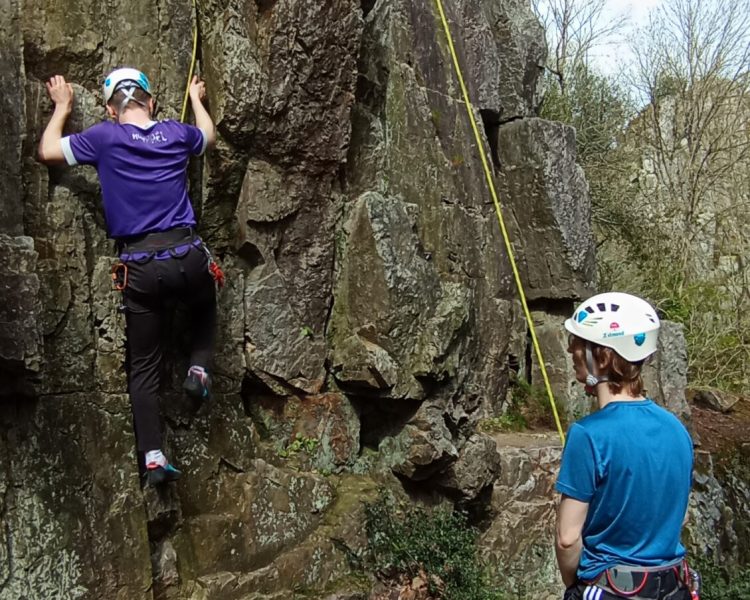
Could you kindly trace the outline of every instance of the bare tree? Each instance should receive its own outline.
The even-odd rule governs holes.
[[[564,93],[569,73],[583,65],[588,65],[591,52],[597,47],[613,43],[623,31],[625,23],[624,17],[607,18],[604,11],[607,0],[532,0],[532,7],[545,29],[550,53],[548,57],[546,68],[555,75],[560,87]]]
[[[750,0],[668,0],[651,14],[650,23],[633,38],[632,51],[635,58],[630,83],[647,105],[629,128],[629,146],[640,149],[642,164],[636,201],[628,211],[641,230],[653,232],[642,240],[652,246],[647,260],[653,294],[684,313],[695,364],[706,370],[706,380],[724,380],[728,368],[733,370],[732,381],[747,380],[750,360],[748,271],[747,236],[750,226]]]
[[[746,173],[750,155],[750,106],[748,95],[750,56],[750,0],[669,0],[653,14],[648,27],[642,30],[632,46],[635,62],[631,83],[649,103],[632,129],[632,135],[638,144],[646,148],[655,185],[643,193],[651,208],[650,217],[665,216],[670,224],[682,270],[686,277],[693,276],[703,257],[693,249],[714,233],[721,214],[728,209],[741,210],[746,203],[735,191],[744,187],[738,179],[738,170]]]

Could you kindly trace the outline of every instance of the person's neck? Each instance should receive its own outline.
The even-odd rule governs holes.
[[[128,108],[118,116],[118,122],[121,124],[131,124],[143,127],[148,126],[152,121],[150,112],[148,110],[138,107],[140,108]]]
[[[627,392],[623,391],[616,393],[612,393],[607,382],[602,382],[597,385],[596,390],[595,390],[599,408],[603,408],[612,402],[630,402],[643,401],[645,398],[641,395],[637,396],[633,396]]]

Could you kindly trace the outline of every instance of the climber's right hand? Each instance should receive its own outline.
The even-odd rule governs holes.
[[[46,88],[49,96],[56,108],[64,109],[68,112],[72,111],[74,92],[71,84],[66,82],[64,77],[60,75],[55,75],[46,82]]]

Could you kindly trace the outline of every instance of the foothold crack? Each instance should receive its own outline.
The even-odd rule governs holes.
[[[246,473],[244,469],[238,466],[233,463],[227,458],[222,456],[219,460],[218,470],[220,471],[222,467],[224,467],[237,474],[241,474]]]

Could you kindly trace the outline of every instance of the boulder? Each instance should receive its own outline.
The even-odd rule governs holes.
[[[718,390],[712,390],[699,390],[694,393],[693,398],[693,402],[719,412],[726,413],[732,412],[733,408],[740,400],[740,396]]]
[[[484,489],[493,484],[500,474],[501,462],[495,440],[484,434],[478,433],[471,436],[461,449],[458,458],[440,477],[438,481],[440,486],[452,492],[457,492],[462,498],[471,500],[477,497]]]
[[[563,592],[556,564],[554,548],[554,533],[557,496],[554,489],[561,453],[559,441],[555,434],[501,434],[495,436],[500,464],[500,477],[494,482],[490,507],[492,518],[488,528],[481,534],[479,542],[480,553],[493,566],[506,591],[518,597],[552,599],[561,597]]]
[[[396,436],[384,438],[379,448],[383,461],[397,474],[415,481],[423,481],[444,470],[458,458],[459,454],[450,431],[446,425],[442,407],[436,403],[424,402],[415,414]]]

